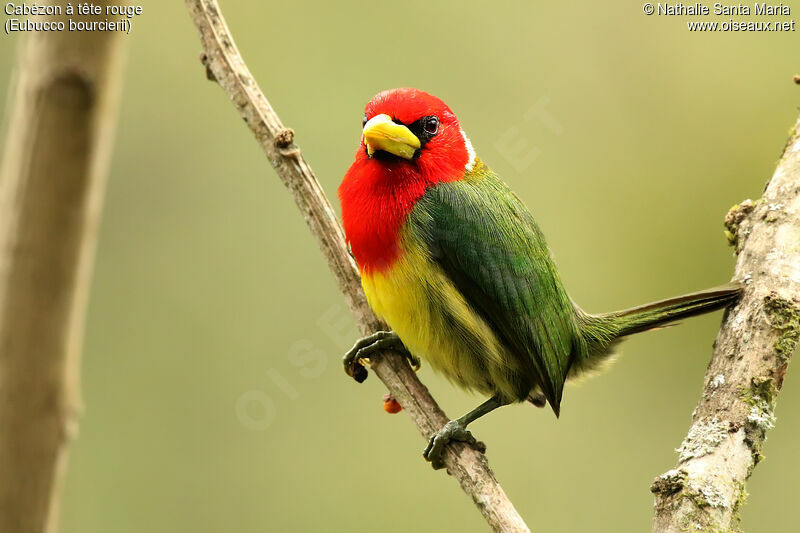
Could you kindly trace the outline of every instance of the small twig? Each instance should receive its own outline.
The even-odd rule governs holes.
[[[703,393],[693,416],[693,423],[679,451],[679,466],[656,479],[651,488],[656,496],[653,532],[676,533],[686,531],[728,531],[738,523],[738,511],[746,496],[745,483],[762,457],[760,453],[768,429],[773,428],[776,397],[781,388],[790,358],[800,336],[800,121],[798,121],[762,199],[756,202],[748,200],[732,208],[726,218],[727,234],[738,255],[735,278],[747,284],[739,304],[728,311],[716,341],[713,357],[706,373]]]
[[[357,268],[347,251],[343,232],[326,197],[313,172],[294,143],[294,131],[285,128],[254,80],[237,49],[216,0],[186,0],[187,7],[200,33],[204,49],[203,61],[210,79],[215,79],[227,94],[250,128],[284,184],[288,188],[317,241],[362,332],[367,333],[386,328],[369,309],[361,288]],[[473,500],[494,531],[525,532],[529,530],[489,468],[484,455],[461,443],[456,443],[448,447],[445,458],[446,468]],[[371,368],[401,405],[426,439],[445,424],[448,420],[401,354],[385,352],[373,360]]]

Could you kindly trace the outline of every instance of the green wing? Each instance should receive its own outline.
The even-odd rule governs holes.
[[[410,222],[426,242],[433,257],[475,310],[481,314],[514,356],[526,358],[526,365],[536,374],[531,378],[539,384],[554,411],[558,416],[563,387],[574,352],[582,341],[577,329],[574,307],[564,289],[541,232],[529,211],[514,193],[482,164],[462,181],[440,184],[430,189],[415,207]]]

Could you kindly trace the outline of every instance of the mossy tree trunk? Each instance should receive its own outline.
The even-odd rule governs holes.
[[[760,201],[747,200],[731,209],[726,218],[727,234],[738,255],[734,278],[745,282],[746,287],[738,304],[727,311],[715,345],[714,353],[706,373],[703,393],[693,415],[693,423],[681,447],[678,466],[655,480],[651,489],[656,496],[653,531],[660,533],[732,531],[738,528],[739,510],[746,497],[745,483],[762,457],[761,452],[767,431],[775,425],[775,405],[792,355],[800,338],[800,124],[797,120],[777,167]]]

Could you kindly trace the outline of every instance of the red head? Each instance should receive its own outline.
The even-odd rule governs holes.
[[[399,88],[378,93],[366,106],[361,143],[356,153],[355,160],[345,176],[339,190],[344,226],[352,250],[362,270],[381,270],[392,263],[397,256],[397,234],[408,213],[429,187],[438,183],[459,180],[475,164],[475,155],[471,144],[461,128],[455,115],[445,103],[430,94],[411,88]]]

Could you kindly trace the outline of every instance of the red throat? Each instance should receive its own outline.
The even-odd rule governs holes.
[[[440,99],[414,89],[396,89],[380,93],[366,106],[366,119],[384,113],[400,123],[409,124],[425,116],[436,115],[441,123],[439,133],[420,150],[419,156],[410,161],[400,158],[368,157],[363,138],[356,154],[355,160],[344,177],[338,191],[342,209],[343,222],[348,242],[362,272],[382,271],[391,266],[402,252],[398,241],[399,235],[409,213],[428,188],[437,184],[462,179],[471,156],[466,139],[454,114]]]

